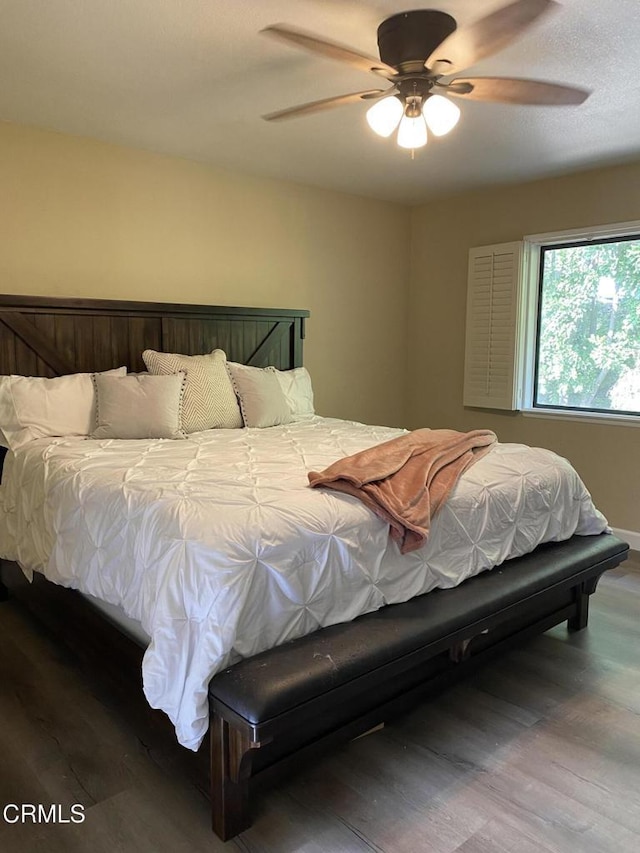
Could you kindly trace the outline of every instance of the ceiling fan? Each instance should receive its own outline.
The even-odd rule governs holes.
[[[367,122],[381,136],[389,136],[398,128],[397,143],[412,150],[427,143],[427,127],[436,137],[448,133],[458,121],[461,111],[447,96],[470,100],[539,105],[578,105],[591,94],[584,89],[536,80],[496,77],[451,77],[507,45],[543,15],[558,7],[556,0],[517,0],[470,25],[458,30],[456,20],[447,13],[432,9],[409,11],[393,15],[382,22],[377,31],[380,60],[284,24],[269,25],[262,33],[385,78],[392,85],[385,89],[371,89],[332,97],[292,107],[263,116],[269,122],[308,115],[333,107],[363,100],[376,102],[367,112]]]

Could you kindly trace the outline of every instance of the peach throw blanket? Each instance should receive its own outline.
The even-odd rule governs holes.
[[[432,429],[423,428],[408,433],[337,461],[321,472],[310,472],[308,476],[311,487],[325,487],[357,497],[368,507],[390,525],[390,536],[399,543],[401,554],[412,551],[423,545],[428,536],[431,519],[446,499],[462,472],[488,452],[498,439],[492,431],[476,430],[464,433],[448,429]]]

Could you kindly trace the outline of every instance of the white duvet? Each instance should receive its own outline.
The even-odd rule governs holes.
[[[518,445],[498,445],[465,473],[433,522],[429,540],[421,550],[401,556],[384,523],[353,497],[307,487],[307,471],[321,470],[339,458],[394,437],[402,431],[316,417],[306,421],[267,429],[214,430],[193,434],[187,441],[40,439],[6,458],[0,500],[0,555],[63,585],[75,588],[123,608],[152,637],[143,662],[144,691],[151,706],[164,710],[175,725],[178,740],[191,750],[198,747],[208,726],[207,686],[211,677],[229,664],[287,640],[439,587],[450,587],[483,570],[534,549],[541,542],[599,533],[608,528],[572,466],[552,452]]]

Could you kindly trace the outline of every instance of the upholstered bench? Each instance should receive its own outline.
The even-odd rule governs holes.
[[[587,625],[589,597],[603,572],[625,560],[629,547],[614,536],[606,534],[542,546],[534,552],[470,579],[454,589],[436,590],[402,604],[385,607],[348,623],[332,626],[242,661],[214,677],[210,684],[213,828],[225,840],[246,828],[250,822],[248,795],[250,777],[294,753],[339,735],[353,738],[472,668],[492,654],[566,620],[570,630],[579,630]]]

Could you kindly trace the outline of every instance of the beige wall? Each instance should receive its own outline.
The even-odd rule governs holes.
[[[0,123],[0,289],[5,293],[111,298],[311,309],[304,359],[313,376],[318,409],[322,414],[388,424],[403,424],[405,391],[402,380],[406,364],[406,323],[410,210],[399,206],[281,182],[246,177],[191,162],[30,128]]]
[[[511,413],[465,409],[462,404],[467,264],[469,247],[522,239],[524,235],[612,222],[640,219],[640,163],[452,197],[413,210],[409,329],[409,376],[408,425],[468,429],[482,427],[494,429],[501,440],[548,447],[571,459],[612,526],[640,532],[640,428],[611,426],[529,418]]]

